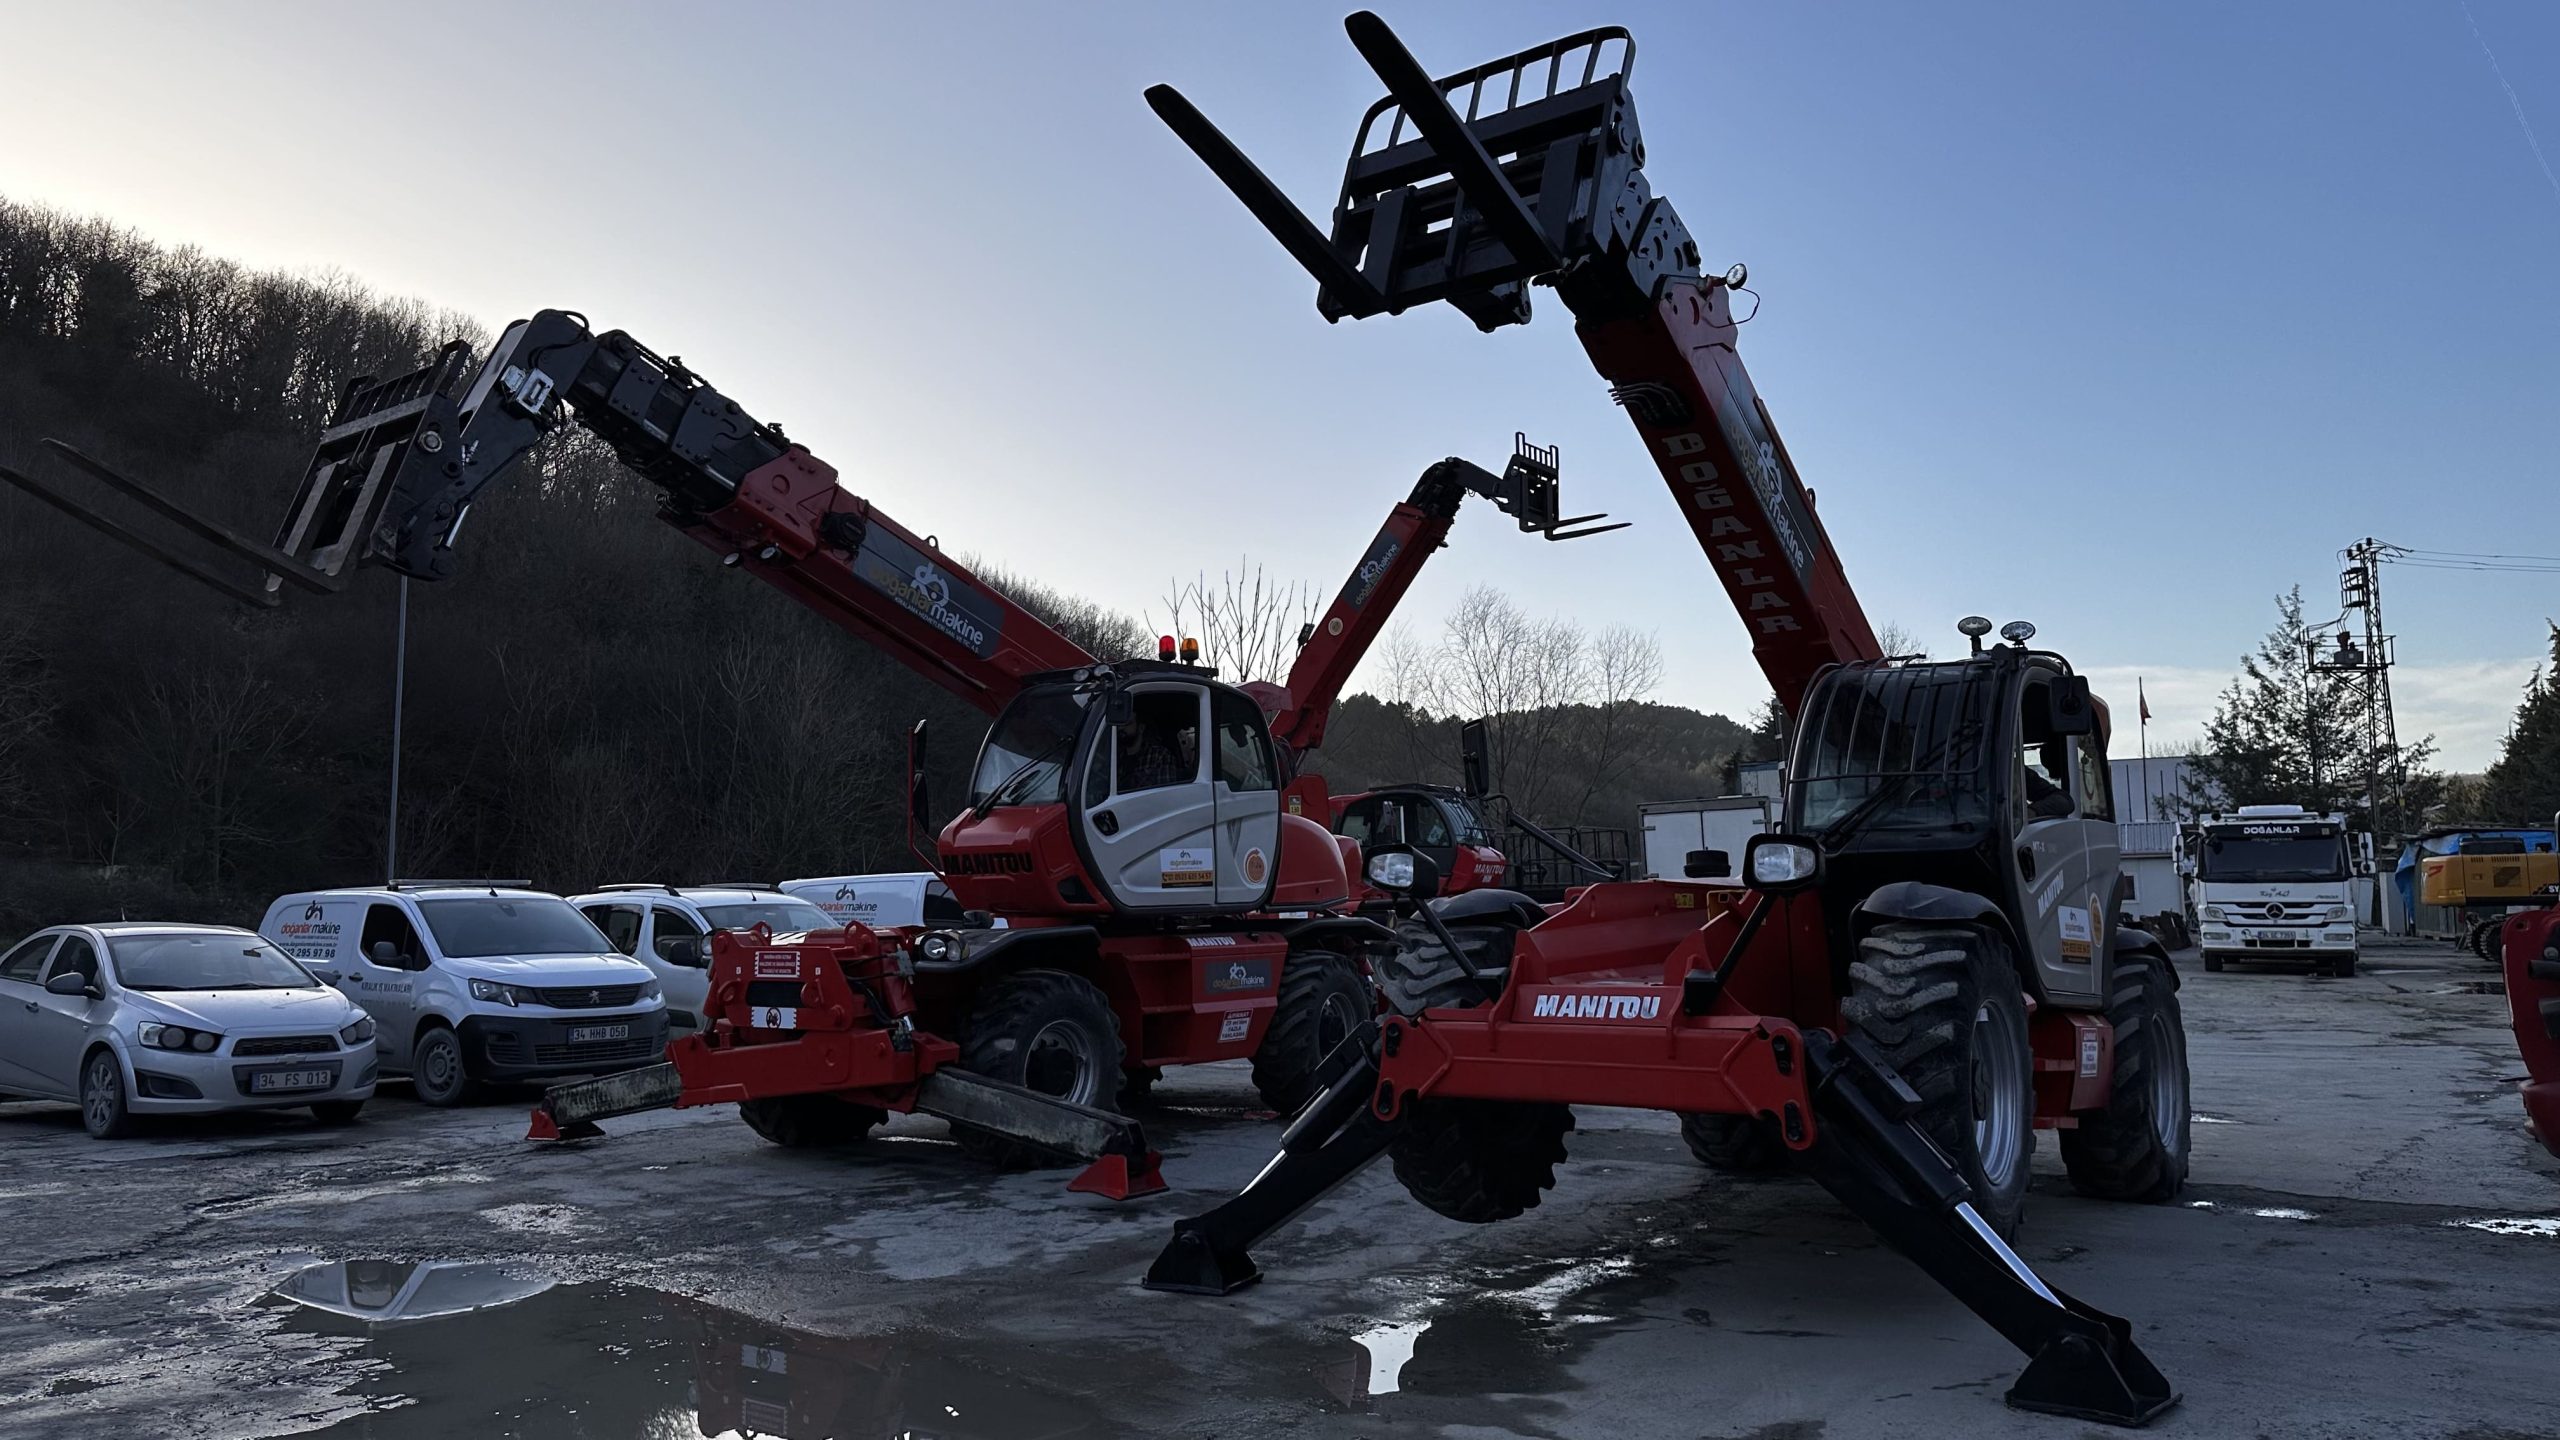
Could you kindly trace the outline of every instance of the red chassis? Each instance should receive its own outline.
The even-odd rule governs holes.
[[[2529,1075],[2521,1089],[2530,1127],[2547,1150],[2560,1157],[2560,903],[2551,908],[2509,916],[2500,931],[2507,992],[2517,1038]]]

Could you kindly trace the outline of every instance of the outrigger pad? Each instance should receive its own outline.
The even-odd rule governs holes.
[[[1223,1296],[1260,1281],[1262,1272],[1243,1249],[1220,1249],[1196,1220],[1178,1221],[1175,1236],[1151,1265],[1141,1285],[1148,1290],[1172,1293]]]
[[[1160,1155],[1149,1148],[1135,1159],[1124,1153],[1106,1153],[1095,1160],[1069,1182],[1066,1188],[1071,1192],[1093,1193],[1118,1202],[1162,1192],[1167,1188],[1160,1174]]]
[[[2015,1408],[2132,1427],[2143,1426],[2178,1403],[2179,1396],[2134,1342],[2129,1322],[2087,1306],[2057,1291],[2056,1296],[2076,1315],[2104,1326],[2112,1343],[2104,1347],[2082,1335],[2059,1335],[2040,1348],[2004,1398]]]

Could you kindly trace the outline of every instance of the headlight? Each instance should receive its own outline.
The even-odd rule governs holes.
[[[2215,905],[2207,905],[2202,908],[2201,919],[2212,922],[2224,922],[2227,918],[2223,907]]]
[[[499,982],[475,978],[469,981],[469,992],[473,999],[513,1006],[519,1004],[515,987]]]
[[[146,1047],[172,1051],[194,1051],[200,1053],[210,1053],[220,1046],[222,1038],[219,1034],[176,1025],[156,1022],[141,1022],[136,1029],[137,1040]]]
[[[369,1016],[361,1015],[338,1032],[341,1042],[351,1046],[372,1040],[376,1032],[375,1021]]]
[[[1781,842],[1765,844],[1755,848],[1752,858],[1752,882],[1759,885],[1783,886],[1808,878],[1816,868],[1816,853],[1808,846]]]
[[[2328,923],[2340,923],[2348,921],[2352,918],[2352,909],[2344,904],[2329,908],[2326,917]]]
[[[938,963],[947,960],[953,953],[955,948],[951,937],[938,933],[925,935],[916,947],[922,959]]]
[[[660,997],[662,992],[660,983],[653,978],[641,984],[638,995],[638,999],[643,1002],[656,1000]]]

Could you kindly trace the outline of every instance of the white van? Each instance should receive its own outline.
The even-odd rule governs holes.
[[[460,1104],[480,1082],[608,1073],[656,1062],[667,1040],[667,1009],[658,980],[639,962],[617,954],[592,923],[556,895],[491,883],[405,882],[397,885],[288,894],[271,903],[258,932],[373,1016],[383,1071],[408,1075],[420,1100],[440,1107]]]
[[[707,1003],[710,932],[748,929],[760,923],[777,935],[840,928],[841,923],[807,900],[769,887],[745,885],[676,887],[658,884],[615,884],[569,900],[598,927],[617,950],[646,964],[662,985],[672,1030],[680,1032],[699,1029]]]
[[[939,875],[931,871],[795,879],[781,882],[779,890],[820,907],[839,927],[854,924],[883,929],[962,924],[965,918],[963,910]]]

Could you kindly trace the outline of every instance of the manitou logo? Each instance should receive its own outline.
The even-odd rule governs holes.
[[[1659,1018],[1662,1000],[1658,995],[1600,994],[1548,994],[1535,996],[1531,1018],[1630,1020],[1650,1020]]]
[[[1020,851],[997,851],[993,852],[944,852],[940,869],[946,874],[977,875],[1028,874],[1033,869],[1030,854]]]

